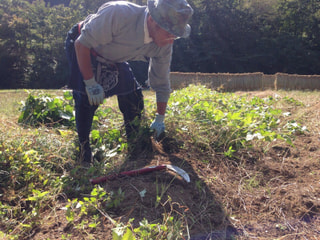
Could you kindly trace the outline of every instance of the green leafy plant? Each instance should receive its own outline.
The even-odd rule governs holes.
[[[67,211],[66,213],[66,217],[69,222],[73,222],[75,218],[75,213],[76,211],[79,213],[77,214],[79,218],[83,215],[87,215],[90,213],[96,213],[97,208],[99,208],[101,203],[107,200],[104,198],[107,194],[101,187],[97,188],[93,188],[90,194],[90,197],[84,197],[83,200],[79,200],[76,198],[72,200],[68,200],[69,203],[65,207]],[[79,208],[81,212],[78,212]]]
[[[115,208],[119,207],[119,206],[124,199],[124,195],[125,193],[121,190],[123,189],[119,188],[118,191],[115,192],[111,191],[107,199],[106,207],[109,208]]]
[[[47,93],[41,93],[37,95],[30,93],[26,101],[22,102],[21,113],[17,122],[36,126],[43,124],[46,124],[52,126],[62,125],[69,126],[73,126],[74,124],[73,105],[71,92],[65,90],[63,97],[53,96]]]
[[[48,196],[49,192],[47,191],[42,192],[36,189],[33,189],[32,192],[33,192],[33,196],[30,196],[26,199],[29,201],[34,202],[33,210],[32,211],[32,215],[36,217],[38,217],[40,212],[40,207],[41,209],[42,202],[48,200],[49,198]]]
[[[100,223],[99,218],[99,214],[103,212],[103,209],[117,208],[122,201],[124,197],[124,193],[120,188],[116,193],[112,192],[108,193],[101,187],[94,187],[89,195],[80,200],[78,198],[72,199],[73,200],[68,199],[68,203],[65,207],[66,213],[66,218],[69,223],[76,225],[76,227],[80,229],[84,229],[87,227],[92,228],[96,228]],[[92,216],[92,221],[83,220],[82,219],[80,223],[76,223],[84,216]]]
[[[209,150],[211,149],[216,152],[222,152],[225,156],[230,157],[234,156],[234,153],[244,148],[261,145],[266,141],[271,142],[275,140],[284,140],[291,144],[294,137],[294,133],[298,131],[303,132],[305,129],[298,123],[290,124],[286,124],[285,117],[280,109],[275,109],[273,105],[277,99],[271,98],[262,99],[257,97],[250,98],[237,96],[232,93],[220,93],[209,89],[201,85],[189,85],[188,87],[172,93],[172,102],[169,107],[168,114],[175,122],[180,131],[188,131],[196,146]]]
[[[170,211],[163,214],[162,222],[151,223],[146,219],[140,220],[139,227],[133,228],[130,223],[135,219],[130,219],[130,220],[127,226],[122,223],[118,223],[113,229],[113,240],[125,240],[123,239],[133,240],[137,239],[142,240],[156,239],[161,240],[171,240],[182,239],[183,235],[183,231],[184,229],[182,220],[184,216],[180,215],[174,216],[173,204],[172,200],[168,195],[168,200],[162,205],[164,206],[168,204],[170,205]]]

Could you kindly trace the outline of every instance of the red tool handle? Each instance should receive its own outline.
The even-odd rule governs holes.
[[[103,176],[92,179],[89,180],[91,184],[97,184],[105,182],[109,180],[114,180],[117,176],[118,178],[118,174],[114,174],[114,175]]]
[[[128,176],[136,176],[138,175],[161,170],[166,169],[166,165],[161,165],[157,166],[153,166],[139,169],[135,170],[125,171],[115,175],[111,175],[94,178],[95,179],[90,179],[91,184],[97,184],[105,182],[109,180],[113,180],[117,177]]]

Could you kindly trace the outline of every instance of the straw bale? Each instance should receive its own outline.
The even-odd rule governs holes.
[[[197,83],[205,85],[210,88],[215,89],[220,89],[221,87],[221,83],[220,74],[214,73],[198,73],[197,78],[198,82]]]
[[[272,90],[276,89],[275,83],[276,78],[274,74],[270,75],[271,74],[263,74],[262,79],[262,87],[261,85],[262,89],[260,90],[266,90],[270,89]]]
[[[223,89],[227,91],[251,91],[260,90],[262,87],[262,79],[263,73],[257,72],[259,73],[241,73],[237,74],[235,73],[229,74],[231,73],[220,74],[221,76],[221,84],[223,85]]]
[[[280,89],[287,90],[320,90],[320,75],[301,75],[281,73],[277,73],[274,75],[269,75],[258,72],[254,73],[189,73],[173,72],[170,74],[171,80],[171,85],[172,89],[177,89],[185,87],[191,84],[202,84],[212,89],[222,91],[252,91],[272,89],[276,90]]]
[[[320,88],[320,75],[299,75],[295,74],[277,73],[276,76],[276,86],[279,91],[279,89],[288,90],[319,90]]]
[[[172,72],[170,73],[171,87],[173,90],[183,88],[187,86],[192,83],[195,83],[197,78],[197,74],[195,73],[190,73],[176,72]]]

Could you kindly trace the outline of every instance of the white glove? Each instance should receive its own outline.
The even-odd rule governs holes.
[[[86,92],[88,96],[88,98],[90,105],[98,105],[102,103],[103,103],[104,97],[104,91],[101,85],[99,84],[95,81],[95,77],[92,78],[88,80],[84,80]]]
[[[155,131],[157,139],[165,130],[165,126],[164,121],[165,116],[164,115],[156,114],[155,120],[154,120],[150,126],[150,129]]]

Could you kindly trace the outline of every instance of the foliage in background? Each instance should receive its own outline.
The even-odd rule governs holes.
[[[189,72],[261,72],[272,74],[278,72],[305,74],[320,74],[319,50],[320,34],[319,28],[320,12],[320,2],[316,0],[309,1],[301,0],[279,0],[265,1],[255,0],[251,1],[245,0],[195,0],[189,1],[195,11],[191,21],[192,31],[190,38],[177,40],[175,44],[172,65],[172,71]],[[64,49],[64,41],[68,30],[75,24],[97,10],[104,0],[72,0],[68,1],[54,0],[15,0],[1,0],[0,5],[0,89],[17,88],[61,88],[67,84],[69,71]],[[134,71],[141,82],[145,81],[147,77],[145,63],[133,63]],[[135,3],[145,4],[147,0],[131,0]]]

